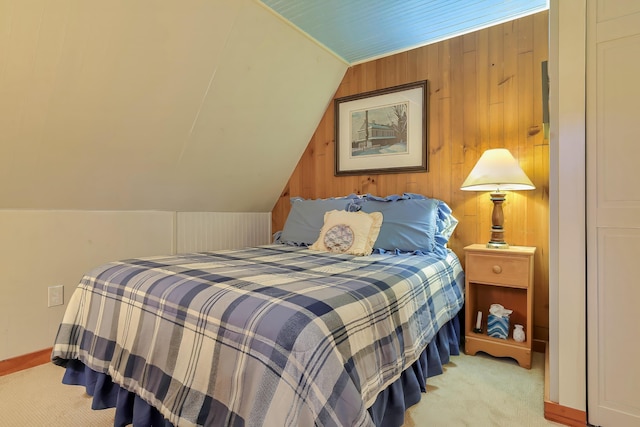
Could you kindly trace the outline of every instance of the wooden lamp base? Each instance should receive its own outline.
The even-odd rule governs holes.
[[[494,205],[492,213],[492,224],[490,241],[485,245],[489,248],[500,249],[508,249],[509,245],[504,241],[504,230],[503,226],[504,220],[502,205],[506,197],[505,193],[499,191],[495,191],[490,194],[492,201]]]

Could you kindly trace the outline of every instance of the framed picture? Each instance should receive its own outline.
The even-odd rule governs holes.
[[[344,97],[335,99],[335,176],[412,172],[427,172],[427,111],[428,81],[424,80],[417,82]]]

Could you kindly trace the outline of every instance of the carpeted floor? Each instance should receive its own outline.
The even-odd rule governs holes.
[[[52,364],[46,364],[0,377],[0,427],[25,427],[30,426],[65,427],[102,427],[113,426],[115,409],[95,411],[90,409],[91,399],[81,387],[62,385],[61,379],[65,369]]]
[[[476,356],[453,356],[444,374],[428,379],[428,390],[420,403],[409,409],[404,427],[511,426],[558,426],[561,425],[545,420],[543,415],[544,355],[535,352],[532,370],[520,368],[512,359],[498,359],[480,354]],[[50,363],[20,372],[0,377],[0,427],[46,426],[51,427],[107,427],[113,425],[113,410],[94,411],[90,409],[90,399],[81,387],[61,385],[63,369]]]
[[[479,352],[476,356],[461,355],[452,357],[450,363],[445,366],[445,371],[442,375],[430,378],[427,382],[427,392],[419,403],[407,411],[404,427],[444,427],[455,426],[492,427],[496,426],[523,427],[562,426],[544,418],[544,353],[534,353],[532,366],[530,370],[519,367],[512,358],[494,358]]]

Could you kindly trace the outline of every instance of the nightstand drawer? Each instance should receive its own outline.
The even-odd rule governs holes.
[[[513,256],[495,256],[472,253],[467,253],[466,277],[469,282],[473,282],[508,285],[523,288],[527,288],[529,283],[529,274],[530,262],[529,258]]]

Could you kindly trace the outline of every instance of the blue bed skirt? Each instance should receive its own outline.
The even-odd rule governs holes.
[[[414,364],[402,373],[400,378],[379,394],[375,402],[368,410],[376,426],[383,427],[400,427],[404,422],[405,410],[420,401],[422,393],[426,392],[427,378],[443,373],[443,364],[448,364],[450,355],[459,355],[460,343],[460,319],[456,317],[443,326],[443,327]],[[92,409],[116,408],[114,427],[133,425],[134,427],[151,426],[156,427],[161,426],[172,427],[171,423],[165,420],[158,410],[133,393],[126,390],[114,383],[108,375],[91,370],[78,360],[70,360],[67,364],[65,373],[62,381],[64,384],[85,386],[87,394],[92,396]]]

